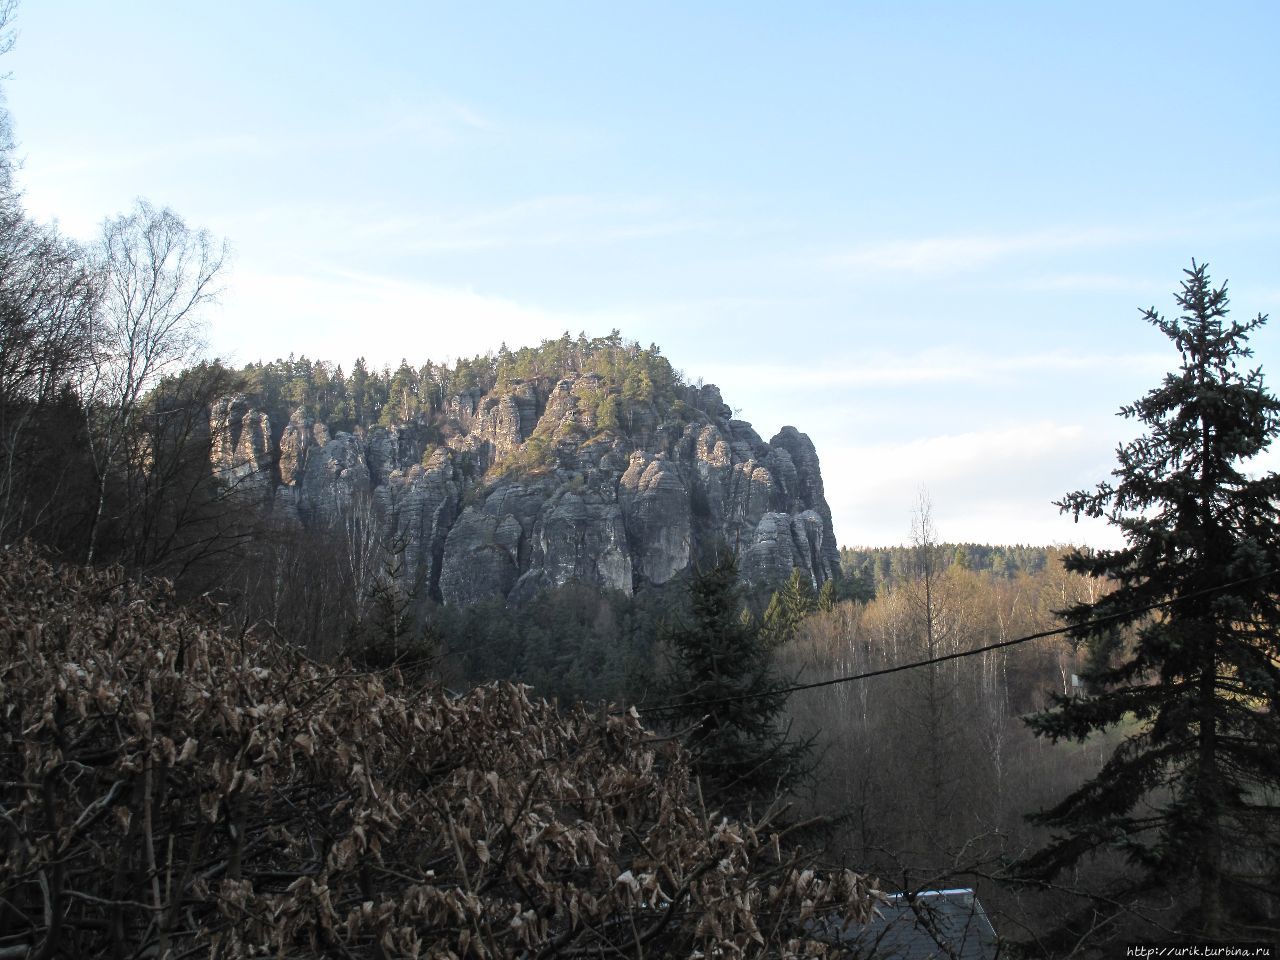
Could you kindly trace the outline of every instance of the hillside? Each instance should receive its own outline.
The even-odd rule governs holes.
[[[439,365],[370,372],[360,360],[346,376],[340,367],[294,359],[239,370],[243,390],[215,401],[210,413],[211,457],[215,474],[238,495],[282,523],[317,529],[349,527],[363,518],[403,555],[405,572],[437,599],[453,605],[497,597],[524,602],[545,588],[576,581],[627,593],[670,581],[720,541],[738,547],[743,575],[750,583],[777,583],[801,568],[815,588],[839,574],[839,557],[816,450],[807,436],[788,425],[766,443],[746,421],[735,419],[715,386],[687,384],[656,348],[625,342],[616,332],[606,338],[546,341],[541,346]]]

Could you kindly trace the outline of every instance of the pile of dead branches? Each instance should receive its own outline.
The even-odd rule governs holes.
[[[866,918],[876,897],[867,880],[848,871],[826,876],[809,869],[768,816],[754,825],[729,821],[702,807],[679,746],[655,739],[636,718],[583,709],[564,713],[513,685],[488,686],[456,698],[438,689],[408,689],[395,673],[372,674],[321,666],[268,637],[228,637],[216,626],[216,610],[178,606],[162,584],[132,582],[119,572],[56,566],[25,546],[0,550],[0,958],[107,957],[522,957],[820,955],[826,948],[804,936],[814,913]]]

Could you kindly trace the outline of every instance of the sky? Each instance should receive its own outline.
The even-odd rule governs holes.
[[[1156,385],[1179,357],[1139,308],[1176,313],[1172,297],[1193,257],[1229,287],[1235,317],[1278,316],[1253,336],[1256,362],[1274,372],[1280,353],[1280,3],[872,3],[333,3],[26,0],[16,11],[16,45],[0,61],[28,211],[84,242],[141,196],[230,241],[233,254],[220,302],[207,313],[207,351],[238,364],[296,354],[343,364],[441,361],[582,331],[656,343],[689,380],[712,382],[766,440],[790,423],[814,439],[841,545],[904,543],[920,492],[928,495],[938,536],[945,541],[1117,544],[1113,529],[1061,516],[1052,501],[1108,478],[1118,445],[1138,430],[1116,412]]]

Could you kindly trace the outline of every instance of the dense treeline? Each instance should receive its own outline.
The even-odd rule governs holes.
[[[1087,892],[1122,870],[1120,858],[1106,859],[1080,874],[1070,888],[1052,897],[1017,891],[995,882],[1028,846],[1047,837],[1025,821],[1025,813],[1047,805],[1100,768],[1107,737],[1082,745],[1051,746],[1033,737],[1021,717],[1044,707],[1052,694],[1080,694],[1079,680],[1089,653],[1059,636],[924,668],[796,693],[788,707],[798,735],[816,734],[822,758],[811,797],[813,808],[841,815],[830,841],[833,860],[862,863],[894,887],[907,891],[976,885],[997,928],[1015,940],[1031,940],[1033,956],[1051,953],[1044,938],[1067,911],[1087,901]],[[895,578],[869,603],[844,602],[809,615],[780,655],[781,664],[802,682],[822,681],[966,651],[1060,626],[1057,610],[1098,596],[1098,582],[1062,569],[1060,548],[1039,548],[1037,568],[1011,574],[955,563],[955,545],[927,543],[880,553],[900,558]]]
[[[626,410],[653,404],[678,416],[694,400],[686,384],[655,344],[646,348],[626,340],[616,330],[604,337],[589,338],[582,332],[574,339],[567,331],[560,338],[512,351],[504,344],[498,352],[457,359],[452,365],[429,361],[416,367],[403,360],[397,368],[371,369],[361,357],[345,373],[342,366],[300,357],[250,364],[234,372],[243,390],[259,400],[275,424],[283,424],[297,408],[336,431],[411,423],[428,423],[442,414],[454,396],[507,390],[516,382],[546,385],[570,374],[597,374],[607,388],[597,400],[596,418],[603,429],[625,426]]]
[[[1106,845],[1051,885],[1018,883],[1021,859],[1059,834],[1028,821],[1027,813],[1049,810],[1087,781],[1104,774],[1110,754],[1140,733],[1143,725],[1131,714],[1105,733],[1052,744],[1036,737],[1025,721],[1061,698],[1084,705],[1095,673],[1107,663],[1105,649],[1058,636],[932,667],[795,694],[789,707],[799,735],[816,733],[824,755],[811,798],[815,809],[844,814],[831,839],[832,862],[855,862],[905,891],[948,885],[975,885],[999,931],[1024,943],[1031,956],[1092,955],[1097,942],[1165,937],[1175,928],[1177,897],[1131,893],[1134,867],[1121,843]],[[1046,548],[1043,569],[1009,575],[946,562],[953,550],[943,544],[926,576],[906,551],[899,576],[867,604],[846,603],[805,619],[794,642],[781,652],[782,662],[803,682],[826,680],[946,655],[1060,627],[1062,609],[1099,602],[1112,587],[1061,565],[1066,549]],[[1265,923],[1274,919],[1275,901],[1254,889],[1243,899]],[[1134,637],[1117,635],[1109,649],[1126,649]],[[1260,845],[1250,857],[1267,857]]]
[[[944,543],[938,545],[939,563],[945,568],[953,564],[968,569],[1013,579],[1020,573],[1039,573],[1057,556],[1050,548],[1031,545],[999,545],[968,543]],[[846,579],[855,582],[868,598],[893,587],[909,576],[913,560],[913,547],[906,545],[885,547],[844,547],[840,549],[841,567]]]
[[[518,680],[532,685],[542,694],[565,702],[605,700],[643,705],[655,696],[658,671],[658,636],[663,623],[683,606],[684,594],[681,583],[629,597],[617,592],[602,592],[584,584],[572,583],[546,591],[520,609],[495,600],[458,608],[436,608],[431,632],[446,655],[439,668],[465,684],[498,679]]]

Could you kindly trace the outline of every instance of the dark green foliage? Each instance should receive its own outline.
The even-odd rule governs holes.
[[[824,612],[829,612],[834,609],[841,599],[839,593],[836,580],[832,579],[828,579],[823,584],[819,592],[817,600],[817,605],[818,609]]]
[[[663,715],[674,730],[688,730],[686,740],[694,756],[694,766],[706,789],[722,805],[739,808],[754,801],[766,803],[795,784],[805,772],[811,744],[793,741],[779,723],[786,704],[785,683],[774,671],[769,645],[749,617],[743,617],[736,561],[732,553],[724,549],[713,564],[698,568],[688,585],[689,603],[686,615],[664,629],[662,639],[670,664],[667,699],[672,708]]]
[[[791,573],[787,581],[773,594],[765,611],[762,629],[762,637],[769,646],[778,647],[792,639],[801,622],[819,608],[808,575],[797,567]]]
[[[454,659],[462,682],[477,683],[495,679],[517,680],[532,685],[537,695],[568,702],[598,699],[643,703],[650,699],[655,640],[660,619],[673,609],[670,589],[651,590],[632,597],[579,583],[571,583],[542,593],[517,611],[498,599],[460,608],[447,607],[436,610],[433,625]]]
[[[403,360],[388,384],[387,399],[382,408],[379,421],[384,426],[413,422],[418,418],[422,407],[420,396],[420,381],[417,373]]]
[[[1081,739],[1120,723],[1134,728],[1097,777],[1036,818],[1054,829],[1055,839],[1023,865],[1030,875],[1047,879],[1099,851],[1117,850],[1139,871],[1139,885],[1168,888],[1184,910],[1181,929],[1210,936],[1250,934],[1261,920],[1274,927],[1280,866],[1280,825],[1274,800],[1280,785],[1279,581],[1272,575],[1280,571],[1280,476],[1248,472],[1248,461],[1271,445],[1280,429],[1280,403],[1265,389],[1259,369],[1242,370],[1249,334],[1266,320],[1262,315],[1244,324],[1228,321],[1225,287],[1213,289],[1204,266],[1193,263],[1176,301],[1183,315],[1170,322],[1149,309],[1144,316],[1174,343],[1182,363],[1156,388],[1120,412],[1146,426],[1144,435],[1120,448],[1113,481],[1070,494],[1058,505],[1067,513],[1107,519],[1125,534],[1122,549],[1068,553],[1066,567],[1114,583],[1114,591],[1064,610],[1075,639],[1091,647],[1091,665],[1085,677],[1092,694],[1076,699],[1057,697],[1052,708],[1029,719],[1034,732],[1052,739]],[[1164,601],[1176,601],[1157,613],[1125,613]],[[1089,620],[1120,613],[1106,627],[1087,626]]]
[[[531,684],[540,695],[555,696],[567,702],[580,700],[617,699],[628,693],[629,680],[641,666],[632,647],[633,636],[627,634],[624,612],[628,599],[616,593],[607,594],[582,583],[571,583],[542,594],[520,612],[519,627],[521,636],[520,679]]]

